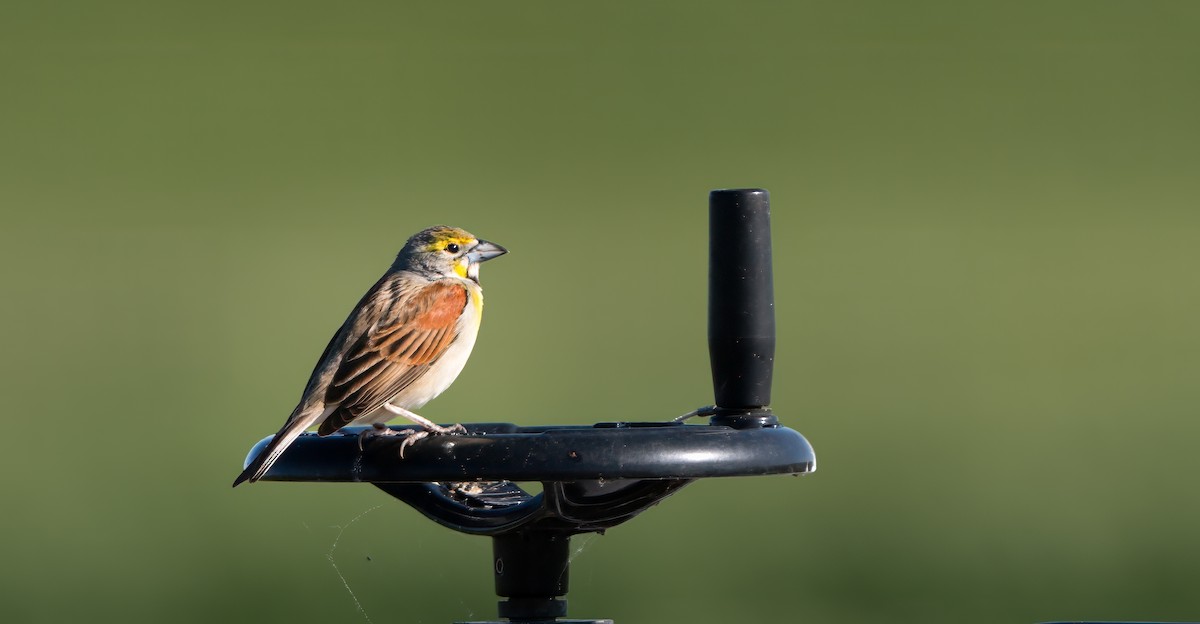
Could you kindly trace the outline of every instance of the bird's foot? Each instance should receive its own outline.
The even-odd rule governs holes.
[[[420,440],[431,436],[444,435],[454,435],[465,434],[466,430],[464,426],[460,424],[456,424],[446,427],[430,423],[432,426],[419,431],[405,430],[410,433],[402,442],[399,449],[399,455],[403,459],[405,450]]]
[[[455,424],[447,427],[435,425],[434,427],[426,430],[429,434],[436,435],[453,435],[466,434],[467,432],[466,428],[461,424]]]
[[[362,452],[365,440],[377,436],[402,436],[406,438],[400,443],[399,454],[402,459],[406,449],[418,441],[434,435],[449,435],[466,434],[466,429],[460,423],[447,427],[428,422],[428,427],[422,422],[423,430],[406,429],[396,430],[389,428],[381,423],[373,423],[371,429],[364,430],[359,436],[359,447]]]
[[[402,436],[410,437],[417,432],[410,429],[394,430],[389,428],[382,423],[373,423],[371,428],[364,430],[358,434],[358,445],[360,452],[364,450],[366,441],[372,438],[379,437]]]
[[[456,424],[449,427],[436,426],[431,430],[404,430],[409,433],[401,443],[399,449],[399,454],[400,458],[404,458],[405,449],[412,446],[418,441],[433,436],[466,434],[466,429],[460,424]]]

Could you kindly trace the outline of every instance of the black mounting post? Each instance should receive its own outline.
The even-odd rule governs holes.
[[[498,615],[510,624],[611,624],[611,620],[565,620],[570,536],[605,530],[629,520],[700,477],[806,474],[815,470],[815,454],[806,439],[794,430],[779,425],[769,408],[775,337],[768,192],[760,189],[714,190],[710,195],[709,341],[716,408],[696,410],[712,417],[708,425],[692,425],[673,420],[632,420],[585,425],[522,427],[508,423],[465,423],[467,434],[426,438],[400,454],[404,437],[375,437],[362,449],[359,444],[360,427],[343,430],[346,435],[301,434],[265,475],[263,480],[369,482],[443,526],[465,533],[492,536],[495,588],[501,598]],[[532,496],[515,484],[516,480],[542,482],[543,493]],[[267,445],[269,438],[257,443],[247,458],[247,464]]]
[[[775,327],[769,193],[761,189],[714,190],[709,197],[710,234],[708,336],[716,411],[710,423],[741,428],[778,424],[769,409],[775,350]]]
[[[499,617],[517,621],[531,619],[551,619],[566,616],[566,602],[556,598],[568,592],[569,535],[544,531],[506,533],[493,537],[494,570],[496,594],[507,599],[499,604]]]

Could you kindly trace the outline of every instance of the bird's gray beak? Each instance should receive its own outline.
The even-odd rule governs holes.
[[[507,249],[497,244],[484,240],[480,239],[477,245],[466,255],[471,263],[479,263],[502,255],[507,253]]]

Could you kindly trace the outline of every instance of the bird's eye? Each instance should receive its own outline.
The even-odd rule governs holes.
[[[450,253],[458,253],[460,249],[459,245],[455,243],[450,243],[446,245],[445,250]]]

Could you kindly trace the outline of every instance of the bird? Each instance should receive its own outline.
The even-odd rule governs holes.
[[[280,430],[234,481],[233,485],[260,480],[294,440],[311,426],[318,426],[318,434],[325,437],[347,426],[369,424],[380,434],[408,434],[400,450],[427,435],[464,433],[463,426],[442,427],[414,412],[446,390],[463,370],[476,341],[483,308],[483,295],[479,280],[480,263],[508,253],[503,246],[478,238],[461,228],[439,225],[422,230],[408,239],[389,268],[359,301],[321,355],[305,387],[300,400]],[[419,425],[421,430],[392,431],[382,424],[400,415]]]

